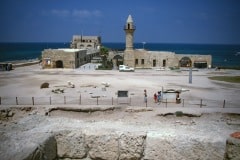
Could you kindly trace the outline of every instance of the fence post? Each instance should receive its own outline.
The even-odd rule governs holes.
[[[1,104],[1,96],[0,98],[0,106]]]
[[[66,104],[66,96],[64,96],[64,104]]]
[[[80,93],[79,101],[79,105],[81,105],[81,95]]]
[[[16,96],[16,105],[18,105],[18,98]]]
[[[112,106],[113,104],[113,96],[112,98]]]
[[[225,108],[225,99],[223,103],[223,108]]]
[[[34,106],[34,97],[32,97],[32,103]]]
[[[51,97],[51,95],[49,99],[50,99],[50,106],[52,104]]]
[[[202,98],[200,101],[200,108],[202,108]]]
[[[184,106],[184,99],[182,99],[183,103],[183,108]]]
[[[167,97],[166,99],[166,109],[167,107]]]
[[[98,96],[97,98],[97,106],[98,104]]]
[[[130,98],[130,103],[129,101],[131,107],[131,96]]]

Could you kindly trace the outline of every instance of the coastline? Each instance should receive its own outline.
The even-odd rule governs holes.
[[[13,68],[22,67],[32,65],[33,65],[37,64],[41,61],[37,59],[31,59],[27,60],[20,60],[10,61],[6,61],[0,62],[0,64],[8,64],[8,63],[12,64]]]

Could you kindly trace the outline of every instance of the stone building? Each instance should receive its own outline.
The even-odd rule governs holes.
[[[87,54],[87,50],[85,49],[44,49],[46,50],[42,51],[42,68],[77,68],[81,65],[85,63],[86,63],[87,59],[86,60]]]
[[[211,67],[212,62],[212,58],[211,55],[205,55],[177,54],[173,53],[175,52],[161,51],[147,51],[143,49],[134,49],[133,43],[134,41],[134,32],[136,28],[133,22],[131,15],[129,15],[125,25],[124,24],[124,29],[126,36],[126,43],[123,60],[125,65],[127,65],[131,67],[139,68],[143,68],[164,67],[187,67],[204,68]],[[116,61],[115,64],[116,66]]]
[[[76,49],[89,48],[99,49],[101,45],[101,37],[99,36],[86,36],[78,35],[74,35],[71,43],[70,48]]]
[[[70,44],[70,48],[58,49],[45,49],[42,53],[42,68],[77,68],[86,63],[91,62],[92,58],[99,55],[100,51],[101,41],[101,37],[95,36],[79,36],[75,35],[74,34],[72,43]]]

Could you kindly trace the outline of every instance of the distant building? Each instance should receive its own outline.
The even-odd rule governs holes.
[[[82,36],[74,35],[73,38],[71,45],[70,43],[70,48],[58,49],[45,49],[42,53],[42,68],[77,68],[86,63],[91,62],[92,58],[99,55],[100,51],[101,41],[101,37],[97,36]]]
[[[126,36],[126,45],[123,57],[123,63],[131,67],[139,68],[143,68],[164,67],[189,67],[204,68],[211,67],[212,61],[212,59],[211,55],[206,55],[184,54],[175,54],[174,52],[162,51],[148,51],[143,48],[144,49],[134,49],[133,43],[134,37],[134,32],[136,28],[133,22],[131,15],[129,15],[125,25],[124,29]],[[112,62],[114,62],[115,67],[118,63],[116,60]],[[120,60],[119,56],[121,55],[117,55]]]
[[[86,59],[87,50],[85,49],[45,49],[42,53],[42,66],[44,69],[47,68],[76,68],[85,63]]]
[[[99,36],[86,36],[78,35],[74,35],[72,39],[72,41],[70,47],[71,48],[75,49],[90,48],[99,49],[101,45],[101,37]]]

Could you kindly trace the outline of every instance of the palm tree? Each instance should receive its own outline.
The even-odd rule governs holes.
[[[100,55],[102,59],[102,64],[104,68],[108,67],[106,66],[107,62],[107,59],[109,52],[108,48],[104,47],[101,47],[100,50]]]

